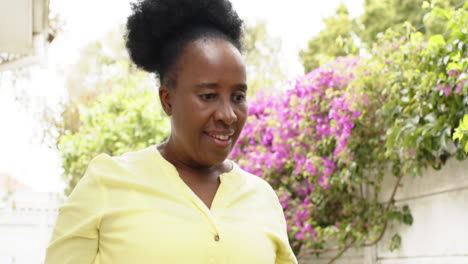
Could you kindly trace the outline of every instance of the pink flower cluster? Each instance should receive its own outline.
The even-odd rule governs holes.
[[[464,86],[465,87],[468,80],[467,79],[463,79],[459,80],[459,78],[461,74],[459,70],[453,69],[447,72],[448,78],[454,80],[453,82],[455,83],[454,88],[452,85],[444,84],[440,84],[436,86],[436,90],[443,91],[444,96],[447,97],[454,92],[454,94],[458,94],[456,95],[462,94],[463,90]],[[467,75],[468,73],[466,72],[463,74]]]
[[[315,206],[311,198],[312,194],[325,195],[328,189],[332,187],[334,177],[341,177],[339,167],[349,163],[352,158],[352,152],[347,148],[355,121],[362,113],[352,109],[353,100],[357,100],[358,96],[347,94],[345,90],[350,80],[354,78],[352,71],[355,67],[359,59],[342,58],[336,60],[331,64],[319,68],[299,78],[292,82],[292,89],[270,95],[260,94],[255,101],[250,103],[249,119],[231,155],[232,159],[237,160],[240,166],[246,170],[265,179],[277,189],[283,207],[288,221],[288,227],[296,240],[309,239],[315,236],[316,232],[313,228],[314,222],[311,216]]]

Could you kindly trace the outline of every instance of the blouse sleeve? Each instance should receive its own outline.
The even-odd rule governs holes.
[[[104,205],[104,189],[100,183],[98,178],[103,162],[111,157],[104,155],[100,155],[91,162],[85,174],[76,186],[65,203],[60,209],[50,243],[48,246],[46,254],[46,264],[87,264],[94,263],[98,250],[99,229],[102,212]]]

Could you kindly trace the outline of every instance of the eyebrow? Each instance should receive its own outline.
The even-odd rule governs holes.
[[[204,88],[215,89],[219,86],[218,83],[201,83],[196,85],[195,84],[195,88]],[[237,90],[238,89],[246,91],[248,88],[246,84],[238,84],[234,86]]]
[[[207,88],[214,89],[218,87],[218,84],[216,83],[202,83],[195,85],[195,88]]]

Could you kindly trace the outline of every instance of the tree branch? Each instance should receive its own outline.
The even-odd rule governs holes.
[[[327,252],[340,250],[340,252],[328,263],[331,264],[343,254],[350,248],[355,246],[355,241],[346,244],[342,247],[337,246],[323,249],[312,249],[306,250],[297,255],[297,259],[300,259],[307,255],[318,253],[323,253]],[[398,178],[390,197],[385,208],[384,213],[388,212],[391,206],[402,178],[404,177],[402,173]],[[383,228],[378,238],[371,242],[363,244],[363,248],[364,247],[372,246],[378,243],[383,237],[387,228],[388,224],[388,220],[385,220]]]

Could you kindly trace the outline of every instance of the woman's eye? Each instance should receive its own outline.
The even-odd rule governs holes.
[[[203,99],[203,100],[208,101],[212,100],[216,98],[216,94],[212,93],[207,93],[209,94],[203,94],[199,96]]]
[[[233,101],[237,103],[241,103],[245,101],[246,99],[246,98],[245,94],[236,94],[234,95],[233,96]]]

